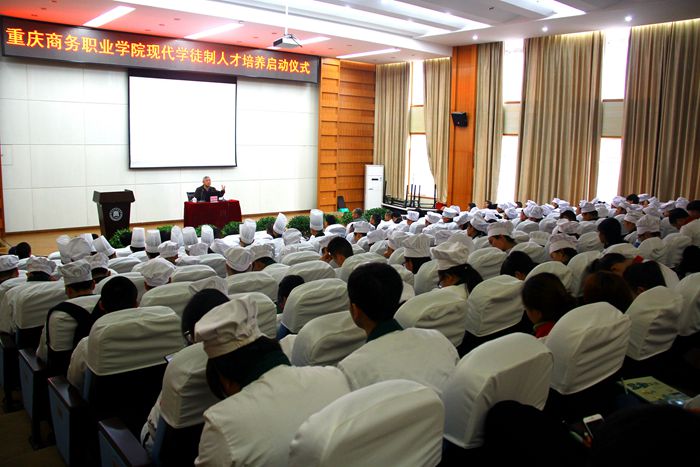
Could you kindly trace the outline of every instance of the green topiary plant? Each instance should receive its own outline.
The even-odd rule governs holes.
[[[225,225],[221,231],[221,232],[223,236],[234,235],[239,234],[239,227],[241,223],[236,221],[231,221]]]
[[[267,231],[267,229],[268,225],[273,224],[275,223],[276,217],[268,216],[259,219],[256,224],[256,231]]]
[[[353,221],[352,214],[351,212],[345,212],[339,220],[343,225],[346,225]]]
[[[289,228],[295,228],[299,230],[306,239],[311,235],[310,228],[310,216],[304,215],[294,216],[288,223],[287,226]]]
[[[172,228],[175,226],[171,225],[163,225],[165,226],[160,226],[156,228],[160,231],[160,233],[161,241],[166,242],[164,241],[169,241],[171,238],[171,234]]]
[[[118,229],[109,240],[110,245],[114,248],[123,248],[129,245],[131,240],[131,230],[127,228],[123,229]]]
[[[382,207],[378,207],[376,208],[372,208],[365,211],[363,215],[364,219],[369,222],[373,214],[379,214],[380,217],[383,221],[384,215],[387,211],[387,209]]]

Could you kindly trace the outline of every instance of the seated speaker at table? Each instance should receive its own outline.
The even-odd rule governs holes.
[[[195,192],[194,196],[198,202],[209,202],[211,197],[214,196],[221,198],[225,193],[225,187],[223,184],[220,191],[211,186],[211,179],[209,176],[205,176],[202,181],[203,185],[197,188]]]

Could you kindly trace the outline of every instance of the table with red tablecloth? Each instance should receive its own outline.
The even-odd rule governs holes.
[[[238,200],[228,200],[211,203],[209,202],[184,202],[184,226],[188,226],[197,227],[204,224],[208,224],[213,225],[221,229],[228,223],[232,221],[242,222],[242,218],[240,204]]]

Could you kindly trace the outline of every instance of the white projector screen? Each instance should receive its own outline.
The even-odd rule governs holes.
[[[236,82],[217,82],[158,78],[129,75],[129,132],[130,168],[203,167],[236,166]]]

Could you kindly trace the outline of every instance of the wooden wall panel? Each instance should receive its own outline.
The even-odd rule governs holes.
[[[373,163],[375,65],[324,58],[322,62],[321,71],[319,109],[318,208],[326,212],[336,211],[337,196],[344,196],[347,208],[364,207],[364,165]]]
[[[475,132],[474,119],[476,104],[477,45],[453,47],[451,86],[451,112],[467,112],[469,119],[469,127],[456,127],[450,124],[448,184],[448,204],[456,204],[465,209],[472,199],[474,168],[474,146]]]

